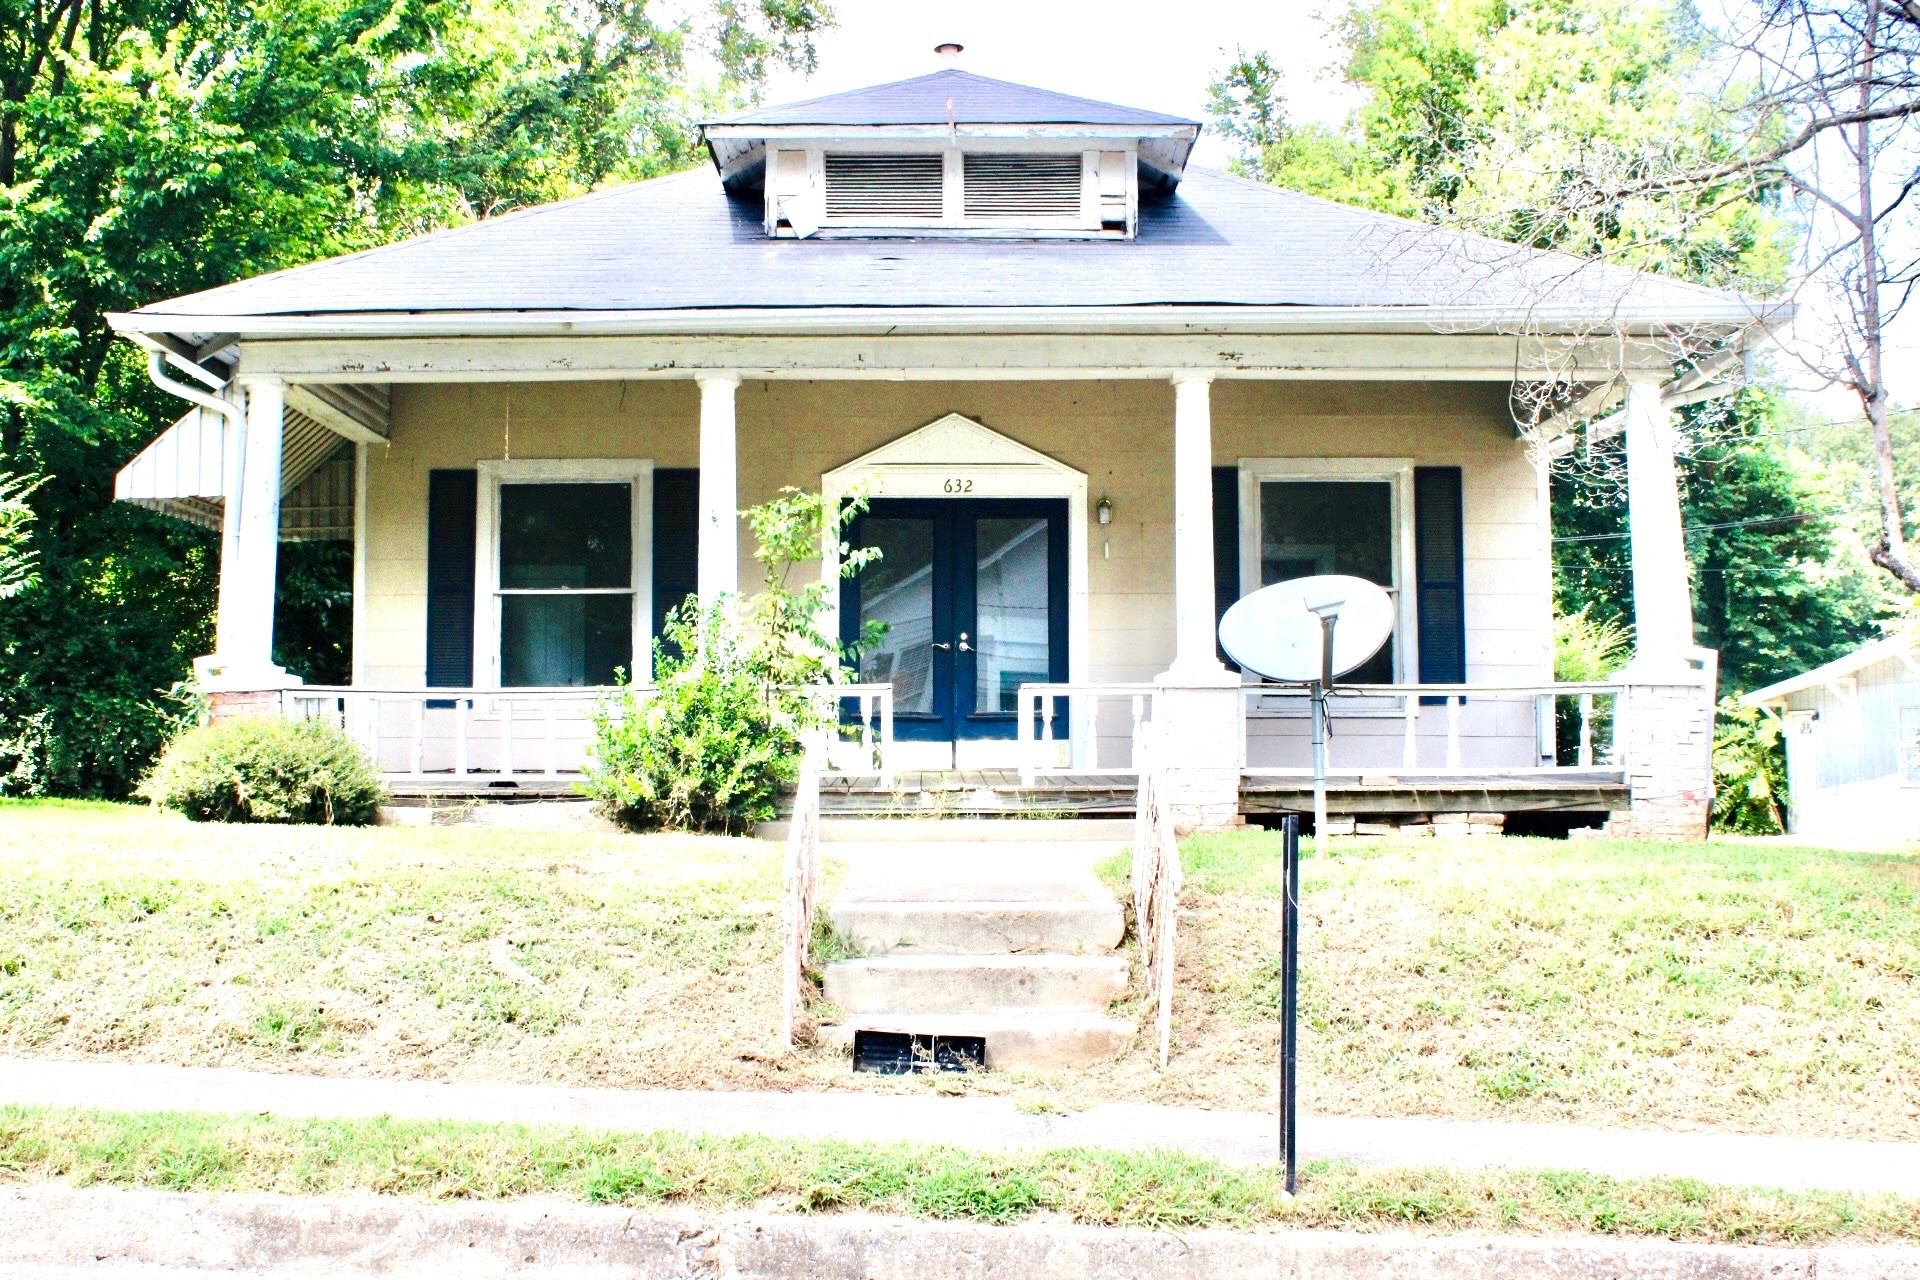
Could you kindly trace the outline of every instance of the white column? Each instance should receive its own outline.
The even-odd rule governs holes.
[[[723,597],[739,593],[737,514],[737,451],[735,395],[740,379],[734,373],[703,373],[695,376],[700,389],[699,474],[699,523],[697,561],[697,593],[702,606],[709,606]]]
[[[1625,431],[1637,663],[1643,668],[1682,670],[1694,643],[1689,579],[1674,457],[1675,438],[1670,413],[1662,402],[1659,376],[1630,374]]]
[[[1211,375],[1185,374],[1172,378],[1175,395],[1174,444],[1175,533],[1174,576],[1176,623],[1175,659],[1167,675],[1183,680],[1215,678],[1226,674],[1216,655],[1212,500],[1210,395]]]
[[[280,513],[284,404],[284,385],[276,379],[245,380],[245,429],[240,435],[236,484],[227,495],[214,669],[209,674],[224,687],[274,686],[285,681],[285,672],[273,664],[272,651]]]

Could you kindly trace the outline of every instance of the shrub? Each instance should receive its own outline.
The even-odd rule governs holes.
[[[624,685],[601,702],[594,715],[594,736],[581,789],[614,819],[629,828],[686,830],[740,834],[773,817],[780,788],[796,776],[801,746],[791,717],[770,692],[760,667],[741,646],[724,605],[702,615],[690,601],[668,619],[666,642],[656,646],[656,688],[649,693]]]
[[[384,794],[375,766],[343,731],[327,722],[294,720],[276,716],[235,718],[189,729],[172,739],[139,789],[154,804],[179,811],[196,821],[363,825],[372,821]]]
[[[1633,632],[1620,619],[1608,616],[1594,617],[1585,606],[1576,612],[1555,617],[1553,627],[1555,681],[1566,683],[1602,682],[1613,676],[1632,655]],[[1569,697],[1556,700],[1556,758],[1563,763],[1577,758],[1579,735],[1579,711],[1577,701]],[[1610,699],[1597,701],[1590,729],[1596,752],[1602,752],[1613,740],[1615,709]]]
[[[1757,709],[1745,706],[1730,696],[1719,703],[1712,757],[1714,784],[1711,821],[1715,830],[1756,835],[1784,832],[1787,785],[1784,745],[1779,721]]]

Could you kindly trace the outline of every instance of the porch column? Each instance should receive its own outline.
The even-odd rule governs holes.
[[[286,672],[272,662],[273,628],[280,518],[285,387],[277,378],[243,380],[245,426],[237,440],[238,464],[230,474],[223,533],[215,654],[197,664],[201,683],[213,689],[273,688],[290,682]]]
[[[1216,678],[1226,673],[1216,655],[1210,397],[1211,374],[1182,374],[1171,379],[1175,394],[1174,445],[1175,532],[1174,579],[1176,621],[1175,656],[1168,675],[1180,678]]]
[[[1673,452],[1675,440],[1669,412],[1662,401],[1659,375],[1630,374],[1625,433],[1630,538],[1637,664],[1669,670],[1683,670],[1694,643],[1689,579]]]
[[[1695,648],[1689,582],[1673,448],[1676,439],[1657,375],[1630,373],[1625,432],[1636,649],[1634,658],[1620,674],[1628,688],[1614,728],[1630,794],[1628,810],[1608,823],[1610,833],[1639,837],[1699,839],[1706,834],[1713,787],[1711,759],[1716,685],[1715,654]]]
[[[1242,723],[1240,682],[1216,657],[1211,454],[1210,374],[1199,373],[1174,376],[1175,408],[1173,433],[1175,652],[1170,668],[1158,678],[1153,713],[1153,766],[1160,774],[1176,824],[1184,829],[1232,825],[1238,822]]]
[[[696,374],[700,392],[699,478],[699,518],[697,550],[697,593],[702,607],[709,606],[725,596],[737,595],[739,587],[737,524],[737,452],[735,394],[740,381],[738,374],[726,372]]]

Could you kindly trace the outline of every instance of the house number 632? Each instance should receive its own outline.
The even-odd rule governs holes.
[[[972,491],[974,482],[971,478],[947,478],[943,484],[943,492],[950,494],[968,493]]]

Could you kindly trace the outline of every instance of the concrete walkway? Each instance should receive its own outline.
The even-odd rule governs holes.
[[[1274,1115],[1113,1103],[1068,1115],[1023,1115],[1010,1099],[840,1093],[637,1091],[336,1078],[90,1061],[0,1060],[0,1104],[315,1117],[371,1117],[574,1126],[629,1132],[671,1130],[720,1136],[755,1134],[789,1138],[925,1142],[988,1150],[1084,1147],[1126,1150],[1173,1150],[1236,1164],[1264,1163],[1275,1157]],[[1303,1160],[1348,1159],[1371,1165],[1579,1170],[1625,1177],[1678,1176],[1720,1184],[1920,1195],[1920,1144],[1585,1128],[1573,1126],[1417,1119],[1322,1117],[1302,1117],[1300,1151]]]

